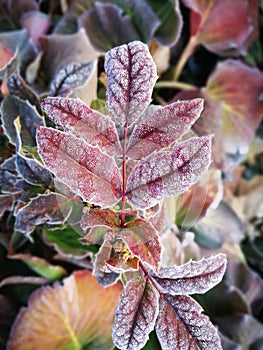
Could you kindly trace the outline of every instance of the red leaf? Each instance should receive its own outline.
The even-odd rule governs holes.
[[[109,209],[104,209],[94,208],[96,209],[92,209],[85,211],[81,221],[81,226],[83,230],[85,230],[90,227],[101,226],[105,226],[116,230],[120,228],[121,222],[119,217],[116,213]]]
[[[127,152],[128,156],[134,159],[141,159],[154,151],[169,146],[170,144],[178,139],[189,130],[193,123],[198,119],[203,108],[203,99],[194,99],[189,101],[178,101],[164,107],[160,108],[152,114],[147,116],[140,124],[136,125],[132,133]]]
[[[201,293],[205,293],[219,283],[222,279],[225,272],[227,262],[225,254],[219,254],[208,258],[204,258],[199,261],[190,261],[185,264],[180,266],[176,266],[160,268],[158,276],[154,276],[155,279],[162,288],[168,293],[172,295],[181,295]]]
[[[153,87],[157,78],[156,68],[148,49],[148,46],[138,41],[134,41],[126,45],[116,47],[106,53],[105,60],[105,69],[107,76],[107,85],[106,106],[110,114],[115,121],[123,126],[127,126],[132,124],[138,119],[150,102]]]
[[[153,270],[157,272],[159,268],[161,257],[161,246],[159,238],[156,231],[152,225],[148,222],[141,219],[137,219],[125,225],[123,230],[121,230],[120,236],[127,245],[132,254],[137,257],[142,261],[148,264]]]
[[[182,350],[206,350],[204,349],[222,350],[222,348],[218,334],[216,329],[209,320],[209,318],[201,313],[203,311],[200,305],[190,297],[186,296],[173,296],[167,295],[166,297],[160,299],[160,309],[156,324],[156,331],[162,350],[169,350],[173,349]]]
[[[101,149],[106,151],[109,153],[120,152],[121,147],[114,122],[111,119],[97,111],[91,109],[82,102],[76,99],[60,97],[49,97],[44,100],[42,107],[47,114],[50,120],[51,120],[57,125],[63,128],[64,132],[70,132],[76,136],[84,139],[84,140],[92,145],[98,145]]]
[[[81,196],[83,200],[104,207],[108,207],[114,205],[121,197],[121,188],[122,182],[119,170],[113,158],[101,152],[99,148],[90,145],[81,139],[77,139],[75,136],[50,128],[42,127],[38,129],[37,138],[39,153],[44,163],[57,177],[60,181],[68,185],[72,191]]]
[[[26,205],[17,211],[15,225],[15,229],[21,232],[26,234],[30,234],[34,230],[36,226],[47,222],[49,224],[60,224],[64,222],[67,218],[71,211],[71,207],[69,204],[69,199],[61,194],[54,193],[50,193],[46,195],[41,195],[41,194],[34,198]]]
[[[158,310],[158,296],[151,284],[144,279],[140,278],[135,279],[137,280],[129,281],[126,286],[125,289],[121,295],[121,300],[116,310],[112,336],[114,344],[121,350],[141,349],[147,342],[149,333],[153,330],[157,316]]]
[[[199,179],[205,172],[210,164],[211,142],[211,138],[208,136],[199,138],[195,137],[175,145],[172,151],[162,151],[156,152],[141,160],[132,171],[127,182],[127,197],[134,207],[144,209],[153,206],[158,203],[161,199],[177,195],[185,191]]]
[[[207,49],[218,54],[237,56],[246,54],[248,48],[251,43],[257,39],[258,35],[257,21],[258,11],[258,4],[254,1],[232,0],[233,1],[223,0],[209,0],[205,1],[191,0],[183,0],[183,3],[194,11],[191,15],[191,25],[192,33],[198,37],[198,42],[202,43]]]

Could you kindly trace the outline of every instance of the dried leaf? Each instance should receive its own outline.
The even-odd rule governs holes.
[[[210,321],[209,318],[201,313],[203,311],[200,305],[189,296],[174,296],[166,295],[165,298],[160,298],[160,310],[156,324],[156,331],[162,350],[169,350],[173,349],[182,350],[196,350],[211,349],[222,350],[221,342],[216,329]]]
[[[107,109],[114,120],[123,126],[128,126],[132,124],[138,119],[150,102],[152,90],[156,80],[157,79],[156,68],[147,46],[141,42],[135,41],[125,45],[123,45],[115,48],[106,53],[105,60],[105,69],[107,76],[106,105]]]
[[[7,78],[13,74],[17,69],[18,63],[17,54],[15,54],[11,51],[6,48],[1,44],[0,45],[0,79],[3,80]]]
[[[50,87],[49,96],[68,96],[72,89],[81,87],[91,78],[92,74],[96,67],[95,61],[88,61],[86,62],[80,62],[78,63],[74,62],[68,64],[64,67],[56,74],[51,82]]]
[[[63,285],[56,283],[53,288],[47,287],[39,289],[30,297],[29,303],[27,308],[23,308],[18,315],[12,328],[7,348],[9,350],[23,350],[37,348],[38,350],[51,349],[71,349],[75,348],[108,349],[112,347],[111,331],[114,312],[117,305],[121,289],[119,284],[106,288],[99,285],[96,280],[89,271],[81,270],[83,271],[75,271],[73,275],[65,279]]]
[[[178,101],[161,108],[149,115],[144,119],[139,124],[135,126],[131,135],[127,151],[128,156],[134,159],[140,159],[148,155],[154,151],[168,146],[173,142],[174,142],[186,133],[190,128],[194,122],[198,119],[203,108],[203,99],[193,99],[186,101]]]
[[[116,311],[112,334],[114,344],[121,350],[141,349],[146,343],[150,333],[154,327],[158,312],[158,297],[157,293],[149,282],[142,278],[137,278],[136,280],[130,281],[127,284],[121,296],[121,300]]]
[[[154,271],[158,272],[160,264],[161,256],[161,246],[158,234],[152,225],[148,222],[141,219],[137,219],[132,221],[124,226],[120,233],[120,236],[127,245],[132,254],[137,257],[143,262],[148,264]]]
[[[84,140],[92,145],[98,145],[103,150],[109,153],[120,152],[121,148],[115,125],[112,120],[99,112],[91,109],[82,102],[76,99],[62,98],[64,97],[52,98],[50,97],[43,100],[42,107],[47,114],[50,120],[51,120],[57,125],[63,128],[64,132],[69,132],[75,135],[75,136],[83,138]]]
[[[83,140],[79,139],[72,135],[50,128],[41,127],[38,131],[37,140],[39,152],[45,164],[57,177],[60,181],[67,184],[72,191],[81,196],[83,200],[104,207],[108,207],[114,205],[121,197],[121,188],[122,182],[119,170],[113,158],[101,152],[99,148],[90,145]]]
[[[175,145],[172,151],[158,151],[139,161],[131,172],[127,182],[127,197],[131,203],[136,208],[140,208],[144,209],[153,206],[158,203],[161,199],[177,195],[185,191],[201,177],[207,169],[210,163],[211,143],[211,138],[207,136],[200,138],[192,138]]]
[[[164,289],[166,293],[173,295],[201,294],[206,292],[221,281],[225,272],[227,260],[225,254],[220,254],[207,258],[203,258],[198,261],[190,261],[185,264],[180,266],[162,267],[160,269],[158,275],[154,276],[159,285]]]
[[[69,199],[63,195],[52,193],[42,195],[41,194],[34,198],[26,205],[17,211],[15,225],[15,229],[27,235],[28,235],[34,230],[36,226],[47,222],[49,224],[60,224],[64,222],[67,218],[71,211],[71,207],[69,205]]]

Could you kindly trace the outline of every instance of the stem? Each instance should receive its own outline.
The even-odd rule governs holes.
[[[146,279],[150,280],[152,284],[158,292],[160,295],[161,297],[164,294],[157,283],[149,274],[147,269],[141,261],[139,261],[139,265],[142,270],[144,273],[146,277]]]
[[[125,223],[125,211],[126,197],[125,193],[126,193],[127,172],[127,166],[126,162],[127,158],[126,154],[127,146],[127,136],[128,128],[125,124],[124,130],[124,134],[123,151],[122,171],[123,181],[122,191],[123,193],[122,199],[121,216],[121,227],[123,227]]]
[[[168,88],[173,88],[187,91],[192,90],[194,90],[198,88],[194,85],[189,84],[187,83],[176,81],[160,81],[155,84],[155,88],[157,89]]]
[[[196,47],[198,44],[198,35],[194,35],[196,36],[191,36],[180,58],[174,70],[173,78],[176,82],[181,73],[187,61],[194,52]]]

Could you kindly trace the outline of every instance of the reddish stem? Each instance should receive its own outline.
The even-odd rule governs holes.
[[[127,143],[127,136],[128,128],[126,125],[124,128],[124,133],[123,152],[122,170],[123,182],[122,190],[123,194],[122,199],[121,218],[121,227],[123,227],[125,223],[125,211],[126,197],[125,193],[126,193],[127,171],[127,166],[126,162],[127,156],[126,157]]]

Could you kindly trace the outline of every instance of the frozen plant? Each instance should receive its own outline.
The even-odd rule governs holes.
[[[59,181],[65,184],[88,205],[84,211],[81,224],[83,230],[88,232],[82,242],[102,244],[95,258],[93,272],[99,282],[105,286],[122,281],[123,290],[115,315],[112,336],[115,345],[120,349],[140,349],[144,347],[151,331],[155,330],[162,349],[222,349],[216,328],[202,312],[201,306],[188,295],[206,292],[220,282],[224,274],[226,266],[226,258],[224,253],[197,261],[190,261],[181,266],[160,267],[162,251],[159,236],[157,218],[162,216],[163,200],[186,191],[204,175],[210,164],[211,144],[211,136],[189,138],[181,142],[175,142],[187,132],[198,118],[203,108],[203,100],[198,98],[186,101],[177,101],[164,107],[150,105],[152,90],[157,79],[156,68],[147,46],[137,40],[115,48],[105,54],[105,69],[107,76],[106,105],[109,115],[105,115],[88,107],[79,100],[61,97],[48,97],[42,102],[42,107],[51,121],[64,131],[49,127],[40,126],[37,133],[37,141],[39,153],[45,165],[56,177]]]

